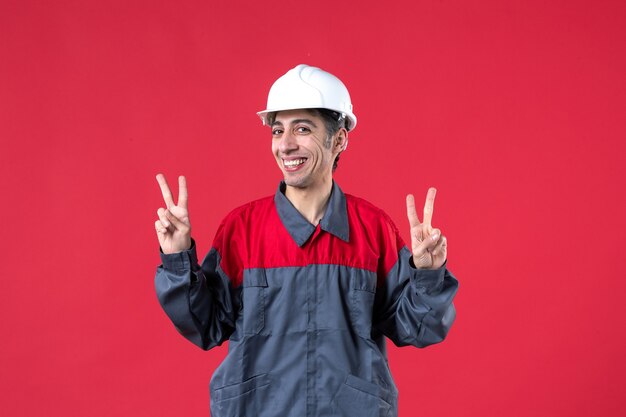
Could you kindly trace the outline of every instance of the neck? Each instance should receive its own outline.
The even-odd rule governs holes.
[[[330,196],[332,189],[332,177],[327,181],[314,187],[299,188],[286,185],[285,195],[294,206],[311,224],[316,225],[319,223],[325,212]]]

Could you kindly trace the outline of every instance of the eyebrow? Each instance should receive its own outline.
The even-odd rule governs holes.
[[[291,126],[292,125],[300,123],[305,123],[309,124],[314,127],[317,128],[317,126],[312,120],[308,119],[295,119],[290,122]],[[272,127],[276,125],[278,125],[282,126],[284,124],[276,119],[271,125]]]

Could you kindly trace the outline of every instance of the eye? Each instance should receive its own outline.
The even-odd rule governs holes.
[[[275,128],[273,129],[272,130],[272,135],[275,136],[279,135],[284,132],[283,131],[283,130],[279,128]]]
[[[296,132],[299,133],[309,133],[311,131],[308,127],[304,126],[300,126],[296,128]]]

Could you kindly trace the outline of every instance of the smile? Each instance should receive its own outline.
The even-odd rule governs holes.
[[[303,164],[306,160],[306,158],[299,158],[301,159],[285,160],[283,158],[283,163],[286,168],[294,168],[298,167]]]

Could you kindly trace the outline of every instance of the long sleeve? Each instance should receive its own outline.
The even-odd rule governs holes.
[[[234,329],[236,318],[237,293],[233,290],[229,279],[220,266],[220,256],[217,248],[213,247],[204,260],[201,267],[198,265],[195,244],[190,250],[179,253],[166,255],[161,253],[162,264],[157,269],[155,280],[155,287],[160,304],[178,331],[186,338],[201,348],[207,350],[222,343],[229,338]]]
[[[379,331],[390,339],[398,346],[412,345],[418,347],[423,347],[443,341],[456,317],[456,313],[453,300],[458,288],[458,281],[447,269],[445,264],[437,270],[416,269],[413,265],[411,253],[399,237],[396,227],[391,222],[388,226],[389,237],[385,245],[388,252],[382,258],[390,267],[380,267],[382,271],[376,296],[374,322],[374,331]]]

